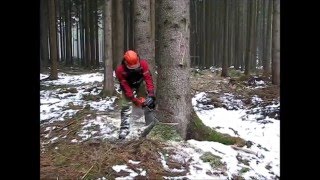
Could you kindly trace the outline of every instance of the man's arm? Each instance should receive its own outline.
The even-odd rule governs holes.
[[[133,92],[125,78],[124,78],[122,73],[123,71],[124,70],[120,67],[116,69],[116,76],[120,84],[122,90],[123,90],[126,97],[132,100],[134,96],[133,97]]]
[[[151,71],[150,73],[149,67],[147,61],[143,60],[140,62],[142,69],[143,73],[143,77],[145,81],[147,90],[149,96],[154,96],[154,86]]]

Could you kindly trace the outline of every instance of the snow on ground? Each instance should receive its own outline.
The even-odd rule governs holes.
[[[191,140],[184,142],[172,142],[172,147],[176,148],[176,158],[183,162],[189,161],[190,165],[188,175],[181,177],[166,177],[169,179],[180,179],[184,178],[193,179],[230,179],[234,175],[240,175],[246,179],[279,179],[280,175],[280,121],[266,116],[262,120],[258,108],[250,113],[244,108],[242,103],[234,98],[233,94],[226,94],[221,99],[226,103],[230,110],[222,108],[216,108],[211,105],[204,105],[200,103],[206,100],[206,93],[202,92],[196,95],[192,100],[192,104],[198,115],[207,126],[214,128],[218,131],[223,133],[227,133],[233,136],[238,136],[252,143],[252,147],[245,147],[243,148],[254,152],[253,154],[233,149],[231,146],[227,146],[220,143]],[[103,80],[103,73],[93,73],[81,75],[70,75],[63,73],[59,73],[59,80],[41,82],[41,86],[61,86],[61,88],[44,90],[40,90],[40,121],[52,122],[57,120],[61,120],[74,114],[79,110],[65,109],[71,105],[83,107],[87,105],[98,112],[113,111],[116,97],[107,98],[97,101],[87,101],[82,99],[85,94],[95,95],[103,88],[96,85]],[[78,143],[90,138],[112,139],[117,138],[120,121],[120,112],[115,112],[118,116],[112,117],[105,115],[99,115],[95,118],[89,117],[84,119],[79,135],[79,139],[73,139],[71,143]],[[220,173],[224,170],[213,169],[207,162],[203,162],[199,157],[205,152],[210,152],[215,155],[221,157],[227,168],[226,174]],[[136,116],[136,120],[131,122],[131,131],[127,138],[131,139],[137,137],[144,126],[144,116],[138,109],[134,109]],[[112,168],[116,171],[123,170],[131,173],[128,177],[118,177],[118,179],[132,179],[136,176],[140,175],[144,176],[146,171],[142,169],[139,173],[133,172],[125,165],[117,165]],[[63,92],[68,87],[76,88],[76,92]],[[252,101],[258,103],[262,100],[253,95]],[[161,154],[163,165],[166,168],[165,154]],[[275,104],[267,108],[279,108],[281,104]],[[44,131],[50,133],[50,130],[57,127],[51,126]],[[49,76],[45,74],[40,74],[40,80]],[[47,142],[52,142],[56,141],[58,137],[53,137]],[[248,162],[243,164],[239,159]],[[246,173],[241,170],[247,169]]]
[[[62,110],[69,106],[69,102],[73,104],[71,105],[84,107],[89,104],[92,109],[100,111],[113,110],[113,104],[115,97],[108,98],[98,101],[87,101],[83,100],[84,95],[97,95],[103,87],[96,87],[88,92],[87,89],[96,86],[98,83],[103,81],[103,73],[94,73],[79,75],[68,75],[64,73],[58,73],[59,80],[47,81],[41,82],[41,85],[46,86],[58,86],[58,88],[53,90],[40,90],[40,104],[41,102],[40,111],[40,121],[47,120],[55,121],[58,120],[64,120],[65,117],[70,117],[75,114],[78,110],[69,109],[67,110]],[[68,92],[64,92],[67,88],[71,88],[71,87],[76,89],[75,93]],[[48,75],[40,74],[40,79],[48,78]],[[59,86],[64,87],[66,88],[59,88]]]
[[[72,106],[80,106],[82,108],[90,104],[90,109],[97,110],[97,114],[114,110],[114,104],[116,97],[107,97],[98,101],[87,101],[83,99],[84,95],[96,95],[103,89],[97,85],[103,81],[103,73],[94,73],[79,75],[69,75],[65,73],[58,73],[59,80],[45,81],[41,82],[41,86],[55,86],[59,88],[52,90],[40,90],[40,121],[48,121],[51,123],[55,121],[63,121],[66,117],[71,117],[80,110],[67,109],[72,102]],[[118,139],[118,132],[120,125],[120,111],[115,113],[116,118],[104,116],[97,116],[95,120],[85,116],[85,121],[82,123],[83,127],[79,133],[79,139],[74,139],[73,142],[81,142],[90,138],[113,139]],[[145,127],[143,112],[137,108],[133,108],[133,113],[130,125],[131,125],[131,130],[127,137],[131,139],[137,138],[146,126]],[[64,92],[69,88],[75,88],[77,92],[69,93],[71,92]],[[49,76],[45,74],[40,74],[40,80]],[[118,91],[119,85],[115,83],[115,89]],[[91,130],[98,126],[99,131]],[[91,88],[91,92],[87,90]]]
[[[87,83],[102,82],[103,80],[103,73],[91,73],[79,75],[70,75],[65,73],[59,72],[58,75],[59,79],[50,81],[48,81],[44,84],[57,85],[78,85]],[[40,74],[40,80],[46,78],[44,77],[48,77],[48,75],[42,74]]]
[[[248,141],[250,141],[254,144],[248,149],[257,153],[259,157],[255,156],[250,157],[250,164],[251,170],[246,173],[247,178],[255,174],[258,179],[274,179],[276,175],[280,177],[280,121],[272,118],[266,117],[265,119],[268,123],[260,123],[254,113],[247,117],[246,110],[242,109],[236,110],[227,110],[223,108],[215,108],[208,110],[202,110],[197,107],[195,107],[197,114],[204,124],[210,127],[215,128],[220,132],[229,134],[233,136],[238,136]],[[239,164],[232,162],[237,159],[235,158],[236,153],[228,146],[220,145],[214,142],[202,142],[190,140],[188,141],[196,147],[203,147],[203,149],[211,147],[217,148],[221,146],[225,148],[220,149],[221,152],[225,152],[224,158],[229,166],[229,172],[234,173],[240,169]],[[197,100],[206,98],[206,93],[202,92],[197,94],[192,100],[193,107],[197,105]],[[258,97],[253,97],[253,101],[259,101]],[[280,104],[276,104],[275,106],[280,106]],[[267,166],[270,170],[266,169]]]

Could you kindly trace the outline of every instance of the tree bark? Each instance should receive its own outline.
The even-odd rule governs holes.
[[[123,58],[124,50],[124,17],[123,4],[123,0],[116,0],[114,1],[115,9],[115,17],[113,17],[115,20],[114,27],[115,31],[113,31],[114,35],[114,53],[113,60],[114,58],[113,65],[113,69],[114,69],[119,65],[121,64]]]
[[[156,111],[156,115],[161,122],[169,122],[178,123],[177,130],[182,138],[186,139],[187,130],[187,126],[191,119],[191,112],[192,108],[191,101],[190,82],[189,78],[190,74],[190,66],[189,43],[190,33],[189,0],[178,0],[174,1],[170,0],[155,1],[158,3],[158,13],[156,17],[159,39],[156,43],[159,43],[159,48],[156,52],[156,56],[159,67],[158,72],[158,81],[157,98],[159,111]]]
[[[85,25],[84,23],[85,29],[85,56],[86,68],[88,68],[89,70],[91,63],[90,65],[91,61],[91,54],[90,37],[90,28],[89,11],[89,6],[90,0],[85,0],[85,9],[84,7],[85,11],[84,13],[85,15]]]
[[[57,48],[57,38],[56,17],[55,4],[55,0],[49,0],[48,6],[49,12],[49,25],[50,37],[49,35],[50,41],[50,54],[51,66],[49,79],[53,80],[58,79],[58,74],[57,69],[58,65],[57,54],[58,53]]]
[[[134,0],[134,33],[135,31],[134,38],[134,43],[135,48],[139,55],[141,59],[145,59],[149,62],[150,66],[150,70],[152,74],[154,74],[155,64],[154,56],[155,51],[154,42],[152,41],[151,22],[150,0]]]
[[[109,96],[113,95],[114,91],[113,71],[113,65],[112,67],[113,62],[112,45],[113,47],[112,40],[112,30],[113,32],[112,25],[112,0],[105,0],[104,20],[105,21],[104,26],[104,48],[105,46],[104,55],[104,84],[102,94],[104,96]]]
[[[65,43],[66,41],[65,48],[66,55],[65,64],[66,66],[70,66],[71,64],[71,44],[70,37],[71,39],[70,32],[70,20],[68,15],[69,13],[69,0],[64,0],[64,11],[65,27]]]
[[[274,20],[273,18],[272,29],[272,83],[276,85],[280,85],[280,0],[273,0],[273,7],[274,9],[273,14]]]
[[[96,62],[95,60],[96,67],[99,67],[100,66],[99,55],[99,23],[98,8],[97,1],[99,0],[94,0],[94,17],[95,33],[95,58]]]
[[[224,14],[224,25],[223,38],[224,36],[223,43],[223,54],[222,65],[222,69],[221,76],[223,77],[227,77],[228,75],[228,47],[229,43],[228,39],[229,30],[228,26],[229,22],[228,3],[227,5],[228,1],[224,1],[224,8],[225,10],[223,16]]]
[[[40,42],[40,59],[42,66],[42,67],[46,67],[49,63],[49,59],[48,44],[48,32],[49,34],[48,27],[48,4],[47,6],[48,1],[46,0],[42,0],[40,1],[41,5],[40,14],[41,12],[40,21]]]
[[[265,62],[264,63],[264,74],[269,74],[271,71],[271,52],[272,46],[271,42],[272,36],[272,26],[273,12],[272,14],[273,8],[273,0],[267,0],[269,3],[267,17],[268,15],[267,19],[266,40]]]

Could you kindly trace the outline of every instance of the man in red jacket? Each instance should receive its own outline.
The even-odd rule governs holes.
[[[132,102],[138,107],[144,107],[146,106],[153,110],[155,106],[155,101],[154,86],[151,72],[150,72],[148,63],[145,59],[140,59],[138,54],[135,51],[129,50],[125,52],[123,60],[121,64],[116,69],[115,73],[118,80],[120,84],[120,87],[122,91],[121,104],[121,121],[120,128],[119,139],[124,139],[129,133],[129,126],[130,128],[129,120],[131,115],[132,109]],[[147,98],[145,99],[137,96],[137,94],[141,94],[142,88],[139,86],[144,82],[146,88],[146,92]],[[147,125],[149,124],[148,119],[145,119]],[[146,116],[146,108],[145,110],[145,118]]]

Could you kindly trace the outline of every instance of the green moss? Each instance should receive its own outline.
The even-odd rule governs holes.
[[[243,75],[243,73],[239,70],[234,69],[230,69],[229,72],[230,77],[239,77]]]
[[[239,172],[242,174],[248,172],[250,169],[246,167],[243,167]]]
[[[200,155],[200,159],[204,161],[205,162],[209,162],[209,164],[210,164],[212,168],[217,168],[225,165],[224,164],[223,162],[222,164],[221,160],[222,158],[218,156],[214,155],[210,152],[205,152],[201,157]]]
[[[242,139],[239,137],[235,137],[231,136],[228,134],[221,133],[216,131],[216,130],[204,125],[203,123],[196,114],[197,113],[193,112],[191,121],[189,124],[187,139],[193,139],[201,141],[212,141],[221,143],[227,145],[232,145],[236,144],[241,147],[243,147],[244,146],[246,141]]]
[[[180,135],[178,133],[175,128],[175,126],[169,125],[158,123],[158,124],[154,126],[154,127],[151,131],[149,135],[150,138],[155,139],[167,141],[168,140],[177,141],[181,141],[182,139]]]

